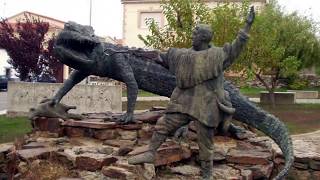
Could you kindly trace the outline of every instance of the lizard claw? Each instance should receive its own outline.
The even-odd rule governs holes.
[[[133,122],[133,113],[127,113],[123,114],[120,118],[120,119],[118,123],[121,124],[128,124]]]

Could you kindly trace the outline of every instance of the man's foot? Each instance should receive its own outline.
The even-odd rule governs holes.
[[[144,152],[144,153],[133,156],[128,159],[128,163],[133,165],[137,164],[148,163],[154,163],[155,157],[155,153],[154,153],[151,151],[146,151],[148,152]]]

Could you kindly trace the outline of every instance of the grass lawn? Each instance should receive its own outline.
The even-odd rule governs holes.
[[[156,94],[155,94],[142,90],[139,89],[138,92],[138,97],[145,97],[160,96]],[[127,97],[127,90],[123,90],[122,93],[122,97]]]
[[[270,106],[264,106],[257,104],[265,110],[273,114],[281,120],[286,124],[291,134],[297,134],[306,133],[318,130],[320,130],[320,104],[306,104],[284,105],[277,105],[274,109]],[[140,110],[149,109],[153,106],[162,106],[166,107],[168,102],[168,101],[142,101],[136,103],[136,110]],[[126,109],[126,102],[123,102],[123,111],[127,110]]]
[[[247,87],[241,87],[240,90],[240,92],[246,96],[251,97],[259,97],[260,90],[261,91],[266,91],[266,89],[264,88]],[[320,93],[320,87],[316,87],[312,88],[308,88],[302,89],[307,91],[309,90],[312,91],[319,91]],[[274,91],[280,92],[284,92],[288,90],[289,89],[283,88],[279,88]]]
[[[241,87],[240,90],[241,93],[246,96],[251,97],[259,97],[260,95],[260,91],[266,91],[266,89],[265,88],[261,88],[247,87]],[[280,88],[278,89],[276,89],[276,91],[281,92],[285,91],[288,89]]]
[[[294,105],[277,105],[275,109],[269,106],[263,106],[262,108],[278,117],[280,119],[286,124],[291,134],[295,134],[306,133],[318,130],[320,130],[320,104],[298,104]],[[0,116],[0,143],[10,142],[15,140],[15,138],[21,137],[25,134],[31,131],[31,125],[29,120],[25,117],[9,118],[4,116]],[[146,102],[137,102],[136,110],[150,109],[153,106],[166,106],[169,101],[150,101]],[[123,110],[126,110],[126,101],[123,104]]]
[[[240,90],[240,92],[246,96],[251,97],[259,97],[260,90],[261,91],[266,91],[266,89],[264,88],[246,87],[241,87]],[[143,90],[139,90],[138,93],[138,97],[146,97],[159,96],[159,95],[148,92]],[[319,91],[320,93],[320,87],[315,87],[317,88],[308,88],[302,90],[306,90]],[[275,90],[278,92],[283,92],[288,90],[285,88],[280,88]],[[122,93],[122,97],[127,97],[127,90],[123,90]]]
[[[320,130],[320,104],[297,104],[293,105],[278,105],[274,108],[273,108],[269,106],[262,106],[262,108],[278,117],[281,120],[286,124],[291,134],[297,134],[306,133],[318,130]]]
[[[31,130],[31,127],[30,120],[27,119],[27,117],[23,117],[9,118],[5,116],[0,116],[0,143],[3,143],[13,141],[17,138],[21,137],[28,132],[32,131]]]

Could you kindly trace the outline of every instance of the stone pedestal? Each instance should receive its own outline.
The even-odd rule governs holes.
[[[32,120],[34,127],[34,132],[15,150],[12,144],[0,146],[0,174],[11,173],[20,179],[34,177],[42,179],[49,176],[55,179],[80,179],[102,179],[106,178],[123,179],[200,179],[198,155],[199,148],[194,137],[196,133],[191,122],[189,130],[188,138],[181,141],[169,138],[157,151],[155,164],[129,165],[127,161],[128,157],[146,151],[148,143],[152,135],[156,121],[162,115],[164,111],[150,111],[135,115],[136,124],[120,125],[112,121],[119,118],[120,114],[102,113],[86,114],[86,119],[79,121],[70,120],[64,121],[57,119],[40,117]],[[270,141],[266,138],[254,138],[239,140],[223,136],[214,136],[215,147],[213,175],[215,179],[270,179],[275,171],[280,168],[283,162],[279,153],[275,154]],[[304,172],[308,172],[308,177],[319,177],[319,159],[306,160],[302,158],[294,166]],[[17,170],[9,170],[9,166]]]

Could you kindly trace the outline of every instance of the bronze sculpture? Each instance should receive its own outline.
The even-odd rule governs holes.
[[[202,178],[206,180],[213,179],[212,175],[213,163],[213,139],[214,131],[223,120],[225,116],[229,116],[235,111],[227,100],[223,86],[224,79],[223,71],[232,64],[232,63],[239,55],[249,37],[248,34],[255,17],[255,13],[252,7],[246,21],[245,27],[239,32],[237,37],[232,44],[226,43],[223,48],[215,47],[211,47],[210,43],[213,37],[213,33],[210,26],[201,24],[194,28],[192,39],[192,49],[181,49],[171,48],[167,53],[162,55],[159,59],[162,64],[169,68],[172,73],[176,75],[177,81],[177,86],[174,90],[165,114],[156,124],[156,128],[149,145],[149,150],[142,154],[129,158],[129,164],[151,163],[154,162],[156,151],[169,135],[174,133],[177,129],[188,124],[191,120],[196,122],[199,150],[199,158],[201,162],[201,166]]]
[[[163,61],[159,60],[157,52],[151,52],[139,49],[131,49],[126,47],[113,45],[108,43],[101,43],[98,38],[94,35],[92,27],[79,25],[71,22],[65,25],[65,29],[58,36],[55,46],[55,50],[61,61],[66,64],[75,69],[68,80],[63,85],[50,102],[53,106],[57,105],[65,94],[76,84],[91,74],[105,77],[109,77],[126,83],[128,90],[128,110],[122,119],[124,123],[128,123],[132,121],[132,117],[137,95],[138,88],[165,96],[170,96],[177,84],[175,75],[159,64],[167,61],[165,55],[161,55]],[[230,102],[228,95],[221,92],[223,91],[220,86],[220,94],[221,101],[217,101],[219,109],[225,109],[224,113],[220,116],[230,115],[235,107],[234,118],[251,126],[260,130],[273,139],[280,147],[284,154],[286,161],[285,169],[276,177],[280,178],[286,175],[293,162],[293,153],[291,140],[287,130],[283,123],[273,116],[257,107],[240,94],[234,86],[228,82],[224,81],[222,76],[218,83],[223,83],[224,89],[230,93]],[[228,66],[230,61],[226,61],[227,63],[220,64],[220,69],[216,68],[218,75],[224,67]],[[196,84],[204,80],[200,78],[192,80]],[[180,85],[188,87],[190,85],[181,80]],[[211,74],[203,74],[207,77],[215,76],[215,73]],[[235,126],[230,125],[229,131],[236,129]],[[209,91],[210,97],[215,93]],[[225,50],[230,51],[227,45]],[[215,99],[210,100],[215,102]]]

